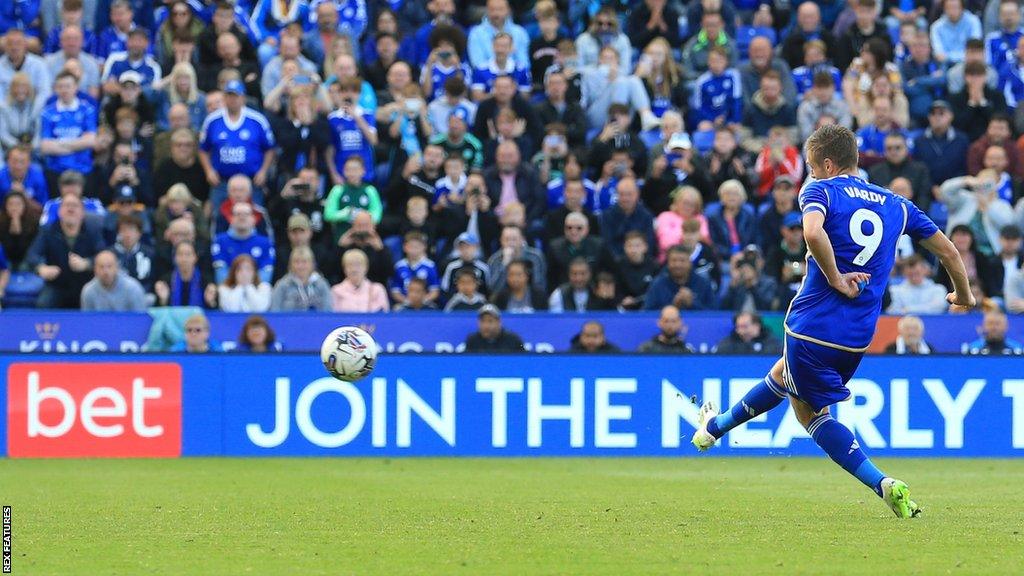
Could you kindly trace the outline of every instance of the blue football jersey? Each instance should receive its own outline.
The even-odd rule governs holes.
[[[211,164],[220,177],[224,181],[237,174],[244,174],[251,177],[262,167],[265,152],[276,146],[274,135],[269,123],[262,114],[246,106],[237,121],[230,120],[225,109],[217,110],[207,116],[201,129],[200,142],[200,149],[209,154]]]
[[[786,332],[793,336],[821,344],[856,351],[866,349],[872,339],[889,277],[894,264],[897,241],[905,233],[915,240],[923,240],[935,234],[939,229],[922,211],[909,201],[856,176],[843,175],[807,184],[798,196],[802,214],[817,211],[825,215],[824,227],[833,248],[838,269],[841,273],[866,272],[872,277],[859,296],[851,299],[832,288],[812,257],[808,255],[807,275],[788,312],[785,323]]]

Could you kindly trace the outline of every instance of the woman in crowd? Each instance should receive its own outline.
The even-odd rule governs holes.
[[[159,199],[157,208],[153,214],[154,234],[157,239],[162,239],[169,223],[177,218],[184,217],[191,219],[195,226],[197,239],[204,241],[209,240],[208,217],[199,201],[193,197],[189,190],[184,184],[178,183],[170,187],[165,195]]]
[[[575,43],[578,56],[578,66],[598,66],[598,52],[605,47],[610,47],[618,53],[620,62],[627,68],[632,59],[632,47],[629,37],[620,30],[620,22],[613,6],[605,6],[598,11],[591,21],[588,29],[576,39]]]
[[[984,255],[977,246],[974,232],[969,225],[960,224],[953,227],[950,234],[950,239],[964,263],[968,279],[972,284],[976,282],[983,293],[989,295],[999,295],[1003,290],[1003,286],[999,285],[1003,277],[1002,271],[996,268],[1003,265],[995,258]],[[944,267],[939,266],[935,281],[945,286],[949,291],[953,291],[953,283]]]
[[[227,277],[222,285],[218,287],[218,299],[221,310],[227,312],[264,312],[269,310],[272,289],[269,283],[261,282],[256,272],[256,264],[253,258],[247,254],[239,254],[231,264]]]
[[[157,125],[160,130],[166,130],[170,128],[168,116],[171,106],[181,103],[185,105],[189,111],[190,126],[195,131],[199,131],[206,116],[206,109],[205,94],[199,90],[196,71],[192,65],[186,62],[175,65],[168,76],[159,82],[159,90],[154,93],[155,104],[157,111]]]
[[[282,184],[288,181],[304,167],[313,167],[318,169],[325,156],[326,149],[331,145],[330,128],[325,117],[317,114],[317,108],[314,102],[316,89],[311,85],[298,85],[290,88],[285,115],[272,114],[268,116],[280,151],[277,160],[278,179]]]
[[[9,149],[19,144],[30,144],[37,133],[38,127],[39,112],[42,103],[37,103],[35,90],[28,75],[22,72],[17,72],[11,79],[4,103],[0,108],[0,145],[5,153]]]
[[[673,58],[672,52],[668,42],[663,37],[657,37],[649,43],[644,50],[636,69],[635,73],[643,82],[651,103],[651,110],[654,116],[661,118],[665,112],[671,109],[684,113],[686,109],[686,89],[681,68]]]
[[[211,279],[207,278],[198,265],[199,260],[194,243],[187,241],[179,242],[173,252],[173,269],[155,284],[154,291],[157,297],[157,306],[195,306],[210,309],[216,308],[217,298],[217,286]]]
[[[852,110],[856,109],[863,99],[867,99],[872,87],[874,79],[881,75],[886,75],[893,87],[902,86],[902,77],[896,65],[888,60],[890,51],[883,39],[871,38],[866,41],[860,51],[859,57],[855,58],[847,70],[842,82],[843,95]]]
[[[869,92],[865,95],[860,96],[851,104],[851,111],[859,126],[863,127],[874,123],[873,105],[876,99],[888,99],[892,106],[892,116],[895,122],[904,128],[909,127],[910,118],[909,113],[909,101],[898,86],[894,86],[889,76],[881,73],[872,80]]]
[[[156,44],[154,49],[159,60],[166,61],[173,53],[173,41],[176,36],[197,39],[206,26],[194,13],[187,2],[183,0],[178,0],[170,4],[166,20],[158,28]]]
[[[272,295],[271,311],[311,311],[326,312],[331,310],[331,289],[327,282],[316,269],[316,265],[312,250],[307,246],[298,246],[291,251],[289,262],[288,273],[275,284]]]
[[[658,262],[664,262],[667,251],[670,247],[680,243],[683,237],[683,224],[693,219],[701,223],[701,239],[710,239],[708,221],[703,212],[703,202],[700,192],[692,186],[681,186],[671,193],[672,203],[669,210],[659,214],[655,220],[655,231],[658,247]]]
[[[368,257],[361,249],[355,248],[345,252],[342,257],[345,279],[331,288],[332,300],[332,309],[336,312],[354,312],[367,313],[388,311],[390,306],[386,290],[382,284],[369,280],[367,276],[369,265]]]
[[[265,318],[259,315],[252,315],[245,321],[238,337],[236,351],[241,352],[263,353],[279,351],[281,347],[279,342],[277,342],[275,333]]]
[[[719,187],[720,210],[708,215],[708,222],[711,234],[711,239],[717,254],[722,255],[723,259],[736,253],[756,240],[757,222],[753,211],[746,206],[747,194],[739,180],[728,180]]]
[[[39,224],[41,213],[41,208],[36,202],[28,198],[21,191],[10,191],[4,199],[3,208],[0,212],[0,244],[12,270],[19,269],[39,229]]]
[[[548,307],[547,297],[538,289],[534,287],[531,281],[529,266],[525,261],[517,260],[512,262],[506,267],[505,276],[505,285],[491,297],[491,302],[501,310],[512,313],[530,313],[540,311],[546,311]]]

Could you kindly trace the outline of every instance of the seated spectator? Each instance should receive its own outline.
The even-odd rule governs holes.
[[[469,335],[465,342],[465,353],[512,352],[525,352],[524,344],[521,338],[515,333],[505,329],[502,325],[500,310],[492,304],[486,304],[477,311],[478,323],[478,331]]]
[[[606,339],[604,327],[599,321],[593,320],[585,322],[580,332],[571,339],[569,353],[617,353],[621,351],[618,346],[611,343]]]
[[[353,217],[352,226],[339,240],[337,244],[341,251],[341,257],[347,251],[358,248],[366,254],[370,261],[368,277],[372,281],[387,285],[395,271],[390,250],[384,244],[373,224],[372,218],[368,212],[360,212]]]
[[[636,69],[636,76],[640,78],[651,102],[651,113],[660,119],[667,110],[683,110],[687,109],[686,88],[681,67],[674,59],[670,45],[664,37],[656,37],[649,42],[645,48]]]
[[[780,341],[765,329],[761,318],[756,312],[742,311],[733,316],[733,329],[731,333],[717,344],[714,351],[720,354],[754,354],[777,355],[783,353],[783,347]]]
[[[407,288],[407,297],[405,303],[394,307],[395,312],[406,312],[437,311],[438,308],[435,302],[428,301],[427,297],[429,293],[427,283],[424,279],[416,277],[411,279]]]
[[[675,197],[672,192],[681,186],[693,187],[705,203],[714,198],[714,190],[707,169],[699,155],[694,152],[690,137],[685,133],[680,132],[672,135],[664,149],[664,154],[653,161],[642,191],[643,202],[652,212],[660,215],[669,209]]]
[[[644,300],[644,310],[657,310],[670,304],[682,310],[710,310],[715,308],[715,298],[710,281],[697,274],[692,273],[691,253],[685,246],[672,246],[668,251],[664,272],[652,281]]]
[[[663,263],[669,249],[683,241],[683,229],[687,222],[695,221],[700,223],[701,233],[701,238],[710,241],[710,232],[708,220],[703,213],[703,201],[699,192],[691,186],[681,186],[671,193],[672,203],[670,209],[658,215],[654,223],[659,256],[658,261]]]
[[[836,40],[828,26],[823,26],[821,8],[815,3],[802,3],[797,6],[792,28],[784,39],[780,48],[780,53],[790,66],[794,68],[800,65],[801,59],[806,52],[808,43],[820,42],[823,56],[826,50],[835,51],[837,47]],[[873,9],[870,15],[873,22],[874,14]]]
[[[472,116],[470,109],[460,104],[452,109],[448,117],[447,132],[436,134],[430,138],[430,144],[440,146],[446,155],[461,155],[470,169],[477,170],[483,169],[483,144],[475,134],[469,132]],[[501,80],[497,82],[497,87],[502,87],[507,81]],[[441,166],[439,162],[436,168],[439,173]]]
[[[983,168],[993,170],[996,174],[998,179],[996,184],[997,196],[1013,205],[1021,196],[1021,179],[1008,174],[1009,164],[1005,148],[997,145],[992,145],[985,150],[983,161]]]
[[[504,285],[493,294],[490,301],[501,310],[512,313],[532,313],[538,311],[545,311],[549,308],[545,294],[531,283],[531,267],[528,261],[520,260],[513,260],[504,267],[505,280]]]
[[[0,209],[0,245],[6,254],[11,269],[20,270],[30,248],[39,230],[40,212],[40,207],[20,192],[12,191],[4,198],[2,209]]]
[[[258,276],[262,282],[269,282],[272,277],[275,257],[274,246],[268,238],[257,233],[255,225],[255,212],[251,203],[241,202],[232,205],[230,227],[227,231],[216,236],[211,248],[215,277],[219,283],[223,283],[227,276],[229,266],[238,254],[249,254],[258,264]]]
[[[273,278],[275,282],[287,273],[287,266],[291,251],[300,246],[310,247],[314,254],[314,258],[318,269],[328,282],[335,281],[336,284],[342,277],[341,270],[338,264],[340,261],[336,247],[322,242],[318,242],[314,239],[310,219],[303,213],[297,212],[287,218],[287,229],[283,236],[287,240],[278,244],[275,248],[275,262]]]
[[[525,95],[528,95],[532,88],[528,63],[517,61],[513,53],[513,41],[511,35],[500,31],[492,40],[492,57],[481,66],[475,66],[472,72],[471,94],[473,100],[478,102],[482,100],[492,91],[495,79],[499,76],[510,76],[515,80],[518,90]]]
[[[963,60],[966,41],[970,39],[980,39],[982,35],[982,27],[979,17],[965,9],[963,0],[943,0],[942,5],[942,16],[931,24],[930,31],[931,42],[935,52],[936,59],[940,62],[945,64],[959,62]]]
[[[747,195],[741,183],[736,180],[730,180],[723,183],[719,188],[720,209],[708,215],[708,223],[711,240],[717,254],[724,258],[740,251],[742,247],[755,242],[756,238],[756,222],[753,211],[746,205]]]
[[[598,193],[593,182],[587,179],[581,179],[582,170],[575,155],[571,153],[567,156],[563,177],[551,179],[548,183],[548,210],[544,217],[544,231],[542,235],[543,242],[548,243],[564,235],[564,219],[570,212],[579,212],[586,216],[591,230],[595,233],[600,232],[600,222],[598,218],[586,205],[587,199],[596,197]]]
[[[1024,252],[1021,251],[1024,244],[1021,228],[1016,223],[1003,227],[1000,231],[1000,249],[994,258],[993,267],[993,277],[996,281],[994,286],[990,287],[990,291],[998,295],[1004,295],[1007,310],[1011,312],[1018,312],[1017,306],[1024,303],[1010,304],[1011,297],[1007,293],[1010,284],[1014,284],[1013,291],[1015,299],[1021,295],[1019,288],[1024,288],[1024,285],[1017,286],[1018,278],[1018,272],[1024,262]]]
[[[680,315],[679,309],[671,305],[665,305],[661,310],[657,323],[659,332],[650,339],[640,344],[637,351],[641,353],[666,354],[688,354],[696,352],[693,347],[684,340],[688,330]]]
[[[115,126],[117,113],[123,109],[130,110],[137,115],[137,135],[151,137],[155,128],[156,111],[149,95],[143,91],[142,82],[142,76],[137,72],[128,70],[110,79],[104,87],[109,91],[102,109],[102,122],[110,126]]]
[[[163,83],[162,89],[154,95],[157,127],[161,130],[166,130],[170,129],[169,115],[170,109],[176,105],[183,105],[187,113],[188,122],[187,127],[194,131],[199,131],[206,116],[206,95],[198,89],[196,71],[190,62],[182,62],[177,64],[171,69],[170,74]]]
[[[507,268],[513,261],[524,261],[530,269],[531,285],[534,289],[544,292],[547,275],[546,262],[542,253],[537,249],[527,244],[524,237],[522,229],[514,226],[506,226],[502,228],[500,239],[500,249],[494,252],[487,262],[490,283],[489,287],[490,293],[496,293],[505,287]]]
[[[96,107],[91,103],[77,97],[78,81],[71,73],[60,73],[54,83],[54,89],[58,100],[45,106],[40,115],[39,148],[52,192],[56,188],[53,184],[59,174],[67,170],[72,170],[82,174],[89,174],[93,168],[93,147],[96,141],[96,132],[98,124],[98,115]]]
[[[465,232],[458,236],[455,242],[455,255],[449,259],[443,264],[440,282],[442,292],[447,296],[453,295],[456,288],[454,281],[461,270],[468,270],[473,273],[477,286],[477,291],[484,295],[489,291],[490,281],[490,272],[487,264],[481,258],[480,253],[479,239],[473,234]]]
[[[427,107],[427,115],[433,130],[432,139],[440,139],[447,135],[449,128],[449,118],[456,109],[461,109],[465,119],[460,120],[464,134],[467,127],[472,126],[478,105],[468,99],[468,89],[462,75],[454,75],[444,82],[443,94],[430,102]],[[473,139],[479,142],[474,135]],[[582,118],[582,110],[580,114]]]
[[[940,200],[946,205],[949,215],[947,222],[947,233],[951,233],[954,228],[959,225],[976,226],[975,222],[980,221],[980,228],[984,233],[977,236],[975,242],[980,252],[987,256],[993,255],[998,244],[999,229],[1012,223],[1014,218],[1012,207],[1005,201],[998,197],[996,188],[997,176],[993,171],[983,170],[976,176],[969,176],[954,178],[946,181],[940,187]]]
[[[547,258],[548,286],[557,286],[568,280],[569,262],[577,258],[583,258],[592,267],[592,271],[597,270],[610,269],[611,257],[604,242],[601,238],[589,235],[589,226],[586,218],[580,213],[572,213],[565,217],[565,236],[551,242],[548,247]]]
[[[902,133],[907,136],[906,131],[892,118],[892,104],[890,99],[880,98],[871,103],[874,116],[872,123],[865,125],[856,132],[860,155],[860,165],[869,167],[882,159],[884,152],[884,140],[891,132]]]
[[[976,68],[984,78],[982,84],[994,91],[998,89],[999,73],[1005,63],[999,67],[989,66],[986,60],[986,44],[984,40],[971,38],[966,43],[964,60],[948,67],[946,72],[947,88],[947,93],[951,95],[963,92],[966,87],[966,67],[981,65],[980,70]],[[1006,57],[1012,59],[1018,43],[1014,40],[1008,48]]]
[[[536,105],[535,109],[539,121],[544,127],[556,123],[564,125],[566,129],[566,138],[569,149],[574,149],[585,144],[587,125],[587,119],[580,102],[567,99],[567,95],[569,86],[567,77],[563,70],[557,69],[551,69],[541,77],[544,83],[544,91],[545,99]],[[535,82],[540,78],[534,77]]]
[[[629,37],[620,29],[620,23],[618,15],[613,7],[605,6],[594,15],[587,30],[577,37],[575,42],[579,60],[579,66],[583,67],[599,65],[599,51],[605,47],[611,47],[619,57],[621,62],[630,62],[632,58],[632,50],[635,46],[631,46]]]
[[[966,353],[974,355],[1019,355],[1024,354],[1024,344],[1008,337],[1009,323],[1006,315],[999,311],[991,311],[984,314],[982,325],[979,330],[981,337],[965,346]]]
[[[926,168],[933,186],[928,192],[933,199],[937,197],[938,183],[966,174],[966,161],[969,142],[963,132],[952,127],[953,115],[950,104],[943,100],[935,100],[930,105],[928,116],[928,126],[923,135],[916,138],[914,159],[922,163]]]
[[[918,31],[911,42],[910,49],[910,57],[902,64],[901,73],[904,81],[903,90],[908,101],[910,117],[913,124],[919,125],[925,123],[931,101],[942,98],[945,94],[946,81],[944,67],[933,59],[927,34]]]
[[[159,63],[151,56],[149,32],[142,28],[133,28],[128,35],[124,51],[112,52],[105,60],[101,80],[104,85],[104,92],[109,95],[117,93],[119,88],[116,83],[120,80],[123,84],[122,76],[127,72],[133,72],[139,76],[139,86],[144,89],[149,89],[162,78],[162,70]]]
[[[125,273],[139,282],[148,295],[152,293],[156,279],[156,272],[155,268],[156,258],[155,250],[150,244],[142,242],[143,234],[143,226],[141,218],[134,214],[118,215],[116,226],[116,240],[110,249],[117,257],[121,268]]]
[[[887,76],[891,87],[902,87],[902,80],[899,70],[891,60],[892,55],[891,44],[886,32],[880,32],[884,36],[880,38],[866,38],[860,45],[858,56],[850,62],[848,68],[842,63],[836,61],[837,66],[842,70],[846,70],[842,85],[843,98],[849,103],[852,110],[860,109],[866,100],[869,105],[873,98],[872,91],[873,81],[880,76]]]
[[[412,231],[406,234],[403,239],[403,252],[405,257],[395,264],[394,274],[389,284],[391,298],[397,304],[403,303],[407,296],[408,281],[415,276],[427,280],[429,289],[427,301],[436,301],[440,296],[440,288],[438,274],[436,266],[427,256],[427,237],[422,232]]]
[[[972,62],[965,65],[964,70],[965,87],[962,91],[951,94],[950,101],[954,117],[954,126],[965,134],[968,140],[973,142],[983,135],[992,118],[999,114],[1005,114],[1007,110],[1006,102],[1002,92],[995,87],[986,85],[986,65],[981,62]]]
[[[915,193],[913,201],[916,206],[926,213],[930,207],[933,197],[932,181],[927,167],[922,163],[910,158],[907,139],[902,133],[894,132],[886,136],[884,142],[884,159],[871,167],[868,171],[870,182],[886,188],[895,178],[903,177],[910,181],[912,189]]]
[[[563,26],[558,9],[553,0],[542,0],[536,3],[535,14],[537,21],[536,30],[527,31],[531,37],[528,53],[530,61],[531,77],[533,81],[534,91],[539,92],[543,89],[543,82],[546,72],[555,65],[558,54],[558,43],[568,41],[566,34],[567,28]]]
[[[613,148],[609,149],[600,142],[595,141],[591,154],[591,161],[596,157],[601,157],[598,179],[593,183],[593,189],[588,191],[588,196],[585,202],[585,207],[598,215],[613,205],[619,180],[626,178],[636,178],[635,165],[635,158],[642,157],[643,153],[638,140],[633,137],[632,141],[638,144],[635,154],[626,148]]]
[[[122,185],[115,191],[108,211],[103,218],[102,231],[105,242],[111,246],[117,239],[119,220],[124,217],[133,217],[137,219],[144,235],[150,242],[153,234],[152,226],[146,206],[139,202],[135,189],[129,185]]]
[[[439,239],[439,227],[437,217],[429,211],[429,203],[427,199],[421,196],[411,196],[406,203],[405,213],[398,225],[395,235],[403,237],[410,232],[417,232],[423,234],[426,239],[428,256]]]
[[[192,223],[197,240],[203,243],[209,241],[208,219],[204,215],[203,207],[197,199],[193,197],[188,188],[184,184],[178,183],[171,186],[166,193],[158,200],[158,206],[153,215],[154,236],[157,240],[157,247],[160,248],[160,243],[165,236],[171,222],[181,218],[187,219]]]
[[[769,246],[766,261],[765,271],[778,282],[780,290],[780,308],[786,308],[799,289],[807,272],[806,256],[807,252],[807,245],[803,235],[803,226],[801,214],[797,212],[792,212],[783,217],[779,232],[781,238],[780,242]]]
[[[902,92],[902,85],[895,85],[888,75],[880,75],[872,80],[867,92],[852,102],[850,106],[854,118],[860,127],[864,127],[874,123],[875,119],[874,103],[879,100],[887,100],[890,105],[890,115],[894,123],[903,128],[911,127],[909,109],[909,103],[906,97]]]
[[[345,162],[350,156],[358,156],[362,158],[367,181],[374,182],[375,168],[373,153],[373,148],[378,142],[377,121],[372,111],[366,110],[357,103],[360,87],[358,77],[341,81],[338,85],[340,104],[328,117],[331,133],[331,141],[326,153],[331,181],[335,186],[345,182],[343,175]]]
[[[618,181],[616,203],[610,208],[602,212],[600,230],[605,243],[614,257],[623,255],[625,237],[629,232],[638,231],[646,234],[649,246],[654,242],[654,218],[644,205],[640,202],[638,185],[635,179],[626,177]]]
[[[752,103],[756,90],[764,88],[763,81],[767,76],[777,76],[776,80],[780,83],[779,90],[779,98],[793,106],[797,100],[797,93],[790,67],[783,59],[773,55],[772,43],[770,39],[764,36],[756,36],[750,41],[748,62],[738,66],[743,92],[744,104],[748,106]]]
[[[720,50],[726,61],[736,61],[737,57],[734,41],[727,36],[725,29],[725,24],[722,13],[712,11],[704,11],[701,17],[700,30],[686,42],[682,49],[682,62],[685,76],[688,81],[694,81],[709,68],[711,51],[716,48]],[[735,89],[741,89],[738,84]]]
[[[49,198],[48,188],[42,167],[38,164],[31,161],[31,151],[27,146],[18,145],[9,149],[6,154],[7,164],[0,168],[0,202],[11,190],[17,190],[36,201],[40,205],[45,204]]]
[[[82,289],[91,278],[93,258],[105,247],[99,228],[87,222],[82,201],[76,194],[68,193],[61,198],[58,221],[46,225],[36,237],[26,257],[26,262],[46,283],[36,303],[39,308],[59,308],[80,309]]]
[[[714,247],[701,236],[699,223],[695,221],[689,221],[683,224],[683,237],[680,245],[691,251],[691,262],[694,273],[702,276],[710,282],[716,295],[722,278],[722,268],[720,258]]]
[[[107,249],[96,254],[93,264],[94,278],[84,285],[81,294],[81,310],[86,311],[115,312],[141,312],[146,310],[147,306],[144,289],[139,282],[119,269],[117,255]]]
[[[885,354],[912,355],[927,355],[932,353],[932,348],[924,339],[924,325],[919,317],[912,315],[905,315],[898,321],[897,326],[898,335],[895,341],[887,346],[885,350]]]
[[[161,198],[176,184],[183,184],[190,193],[192,197],[202,203],[206,202],[210,196],[210,187],[201,164],[197,159],[197,147],[195,135],[188,128],[181,128],[171,131],[169,143],[170,153],[168,157],[157,163],[153,178],[153,191],[156,198]]]
[[[601,271],[596,274],[596,278],[593,283],[593,288],[592,295],[588,303],[588,308],[592,310],[615,311],[619,311],[619,304],[622,299],[618,294],[616,276],[608,271]]]
[[[73,27],[85,33],[83,45],[91,49],[95,43],[95,35],[91,29],[91,22],[94,15],[90,15],[88,27],[84,19],[83,2],[79,0],[67,0],[60,3],[58,14],[59,23],[50,28],[43,43],[43,54],[50,54],[59,50],[61,42],[60,41],[67,29]],[[47,18],[43,15],[42,20],[46,22]]]
[[[624,61],[618,52],[610,46],[606,46],[600,50],[598,65],[585,67],[581,69],[581,103],[586,113],[588,130],[599,129],[610,121],[610,105],[617,104],[625,106],[631,122],[634,114],[639,115],[642,125],[646,129],[654,126],[656,121],[651,110],[651,104],[642,81],[636,76],[629,73],[629,60]]]
[[[211,309],[216,308],[217,296],[217,286],[199,264],[199,260],[194,243],[184,239],[173,246],[173,269],[155,283],[154,289],[158,306],[196,306]]]
[[[225,281],[218,288],[218,301],[221,310],[227,312],[266,312],[270,307],[271,293],[272,289],[269,283],[261,280],[257,277],[255,260],[248,254],[239,254],[232,262]]]
[[[210,325],[208,319],[201,313],[197,313],[186,320],[184,328],[185,335],[185,339],[170,348],[168,352],[198,353],[223,352],[223,347],[219,342],[210,339]]]
[[[1020,177],[1021,171],[1020,155],[1012,136],[1012,126],[1009,117],[1003,114],[995,114],[989,121],[984,135],[973,141],[968,150],[967,163],[967,174],[977,175],[984,166],[984,157],[987,150],[992,146],[1002,146],[1006,152],[1009,174],[1015,178]]]
[[[299,170],[296,176],[286,180],[280,191],[269,198],[267,208],[273,228],[275,239],[280,247],[284,245],[288,231],[286,227],[290,217],[299,214],[305,216],[310,226],[312,244],[324,246],[336,245],[336,242],[330,242],[331,232],[324,219],[324,208],[320,192],[321,188],[321,177],[315,168],[307,166]],[[329,271],[321,268],[324,275],[330,277]],[[284,270],[286,263],[278,268]],[[319,253],[317,259],[320,264]]]
[[[342,261],[345,279],[341,282],[333,286],[331,290],[333,303],[332,309],[336,312],[362,312],[367,313],[388,311],[389,303],[386,291],[382,284],[368,280],[366,275],[369,268],[369,261],[365,253],[358,249],[346,251]]]
[[[224,87],[223,108],[214,111],[207,116],[202,127],[200,139],[199,161],[203,167],[209,185],[214,189],[237,174],[251,175],[252,182],[257,187],[263,187],[274,159],[276,141],[269,123],[264,115],[245,105],[245,88],[240,80],[231,80]],[[214,191],[214,204],[219,206],[218,194]]]
[[[332,225],[333,234],[335,244],[350,227],[353,218],[356,213],[362,211],[369,212],[375,224],[380,222],[382,216],[383,208],[379,193],[375,187],[365,181],[366,171],[361,156],[349,156],[343,164],[344,182],[333,187],[324,203],[324,220]]]
[[[779,74],[773,70],[769,70],[762,77],[760,81],[760,88],[752,95],[749,103],[744,110],[743,121],[744,126],[750,128],[753,136],[757,138],[766,138],[771,127],[776,126],[791,127],[796,126],[796,108],[792,100],[787,100],[782,93],[782,84]]]
[[[577,256],[569,262],[567,273],[567,281],[557,285],[557,287],[551,294],[548,301],[548,307],[551,312],[583,312],[591,309],[596,304],[591,284],[592,278],[592,270],[585,258]]]
[[[248,317],[243,325],[238,338],[235,352],[267,353],[281,350],[281,344],[276,339],[275,333],[264,317],[255,314]]]
[[[842,73],[828,61],[827,56],[828,46],[819,39],[807,41],[803,48],[802,65],[793,69],[792,75],[797,94],[797,102],[802,101],[813,87],[815,79],[820,75],[826,75],[832,79],[835,91],[841,94],[842,86]]]
[[[901,266],[902,270],[903,282],[890,287],[891,304],[885,311],[889,314],[940,314],[946,312],[948,308],[948,304],[946,300],[947,291],[944,287],[934,282],[931,278],[931,267],[920,255],[912,255],[904,260]]]
[[[764,146],[755,161],[754,169],[759,177],[759,184],[754,198],[756,203],[763,201],[772,188],[775,178],[784,175],[788,176],[796,182],[802,182],[804,166],[800,150],[793,146],[785,128],[776,126],[770,129]]]
[[[135,27],[135,14],[132,5],[125,0],[115,0],[110,3],[109,14],[110,25],[98,33],[92,52],[99,60],[105,60],[111,53],[125,51],[128,35]],[[150,16],[144,12],[139,14],[140,22]]]
[[[505,206],[512,202],[517,201],[525,205],[527,222],[532,223],[541,220],[546,207],[546,194],[537,174],[529,164],[523,162],[518,145],[511,141],[505,141],[498,145],[495,156],[495,164],[484,172],[487,193],[496,213],[500,216]]]
[[[288,273],[275,284],[272,292],[271,311],[303,311],[327,312],[331,310],[332,300],[330,286],[317,270],[312,250],[304,246],[293,249],[290,255]]]
[[[455,275],[455,292],[444,307],[445,312],[456,311],[475,310],[479,309],[487,303],[486,299],[478,290],[478,284],[476,276],[473,270],[468,268],[461,268]]]
[[[9,85],[15,73],[21,72],[27,75],[32,86],[36,88],[37,92],[45,98],[49,93],[53,80],[50,75],[48,67],[43,59],[35,53],[29,52],[29,39],[25,31],[18,28],[11,28],[5,32],[3,39],[4,54],[0,59],[0,94],[7,94]],[[35,39],[36,47],[32,52],[38,52],[38,41]]]
[[[726,50],[719,46],[711,46],[708,55],[708,70],[697,77],[694,85],[691,114],[692,118],[691,123],[696,125],[699,131],[711,130],[717,127],[727,125],[732,129],[738,129],[742,119],[743,104],[742,81],[736,69],[729,67],[730,60]]]
[[[832,77],[826,73],[820,72],[814,75],[812,85],[797,108],[797,125],[801,141],[808,139],[813,132],[819,119],[824,116],[832,117],[839,124],[848,128],[853,128],[852,115],[848,104],[837,93]]]
[[[42,207],[42,213],[40,217],[40,226],[45,226],[59,219],[59,212],[63,197],[69,194],[77,196],[82,202],[87,220],[95,222],[98,228],[102,228],[102,222],[106,212],[102,202],[95,198],[89,198],[83,197],[85,186],[85,178],[78,172],[68,170],[61,174],[57,182],[58,196],[47,201]]]
[[[758,250],[745,250],[734,254],[730,259],[730,283],[727,291],[720,303],[720,309],[741,312],[769,311],[779,308],[778,303],[779,286],[775,279],[763,274],[764,264]]]
[[[0,92],[4,106],[0,106],[0,148],[6,151],[18,145],[31,145],[40,125],[40,114],[45,102],[45,97],[39,99],[28,75],[19,71],[12,76],[6,92]]]
[[[796,202],[797,194],[796,182],[788,176],[780,176],[775,179],[771,194],[771,202],[766,202],[761,205],[758,211],[758,245],[764,248],[766,252],[770,252],[775,245],[782,241],[781,229],[784,217],[791,212],[800,211]]]
[[[115,201],[123,188],[130,188],[135,200],[144,207],[155,206],[157,201],[152,195],[150,174],[134,151],[131,143],[127,141],[119,141],[114,146],[110,159],[100,167],[95,176],[101,179],[100,187],[95,193],[100,201],[108,204]]]
[[[746,150],[738,146],[737,137],[729,128],[720,127],[715,130],[714,139],[711,150],[705,155],[711,184],[716,191],[725,181],[734,179],[740,181],[745,189],[754,189],[753,157]],[[744,138],[745,142],[751,138]]]
[[[510,109],[505,109],[498,112],[494,120],[494,132],[491,138],[484,141],[484,165],[491,165],[495,163],[497,147],[504,142],[514,142],[518,146],[521,157],[533,159],[537,150],[537,145],[525,131],[525,122]],[[551,156],[551,146],[540,150],[537,154],[543,157]]]
[[[995,253],[991,254],[984,254],[977,242],[973,229],[967,225],[961,224],[954,227],[951,231],[949,237],[965,267],[968,279],[971,284],[977,284],[986,296],[999,296],[1002,292],[1002,285],[1000,272]],[[953,283],[944,267],[941,267],[934,280],[952,292]],[[998,243],[993,246],[992,250],[998,250],[1002,243],[1002,228]]]

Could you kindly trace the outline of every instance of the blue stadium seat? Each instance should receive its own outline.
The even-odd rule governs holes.
[[[35,308],[38,297],[44,286],[44,282],[41,277],[31,272],[15,272],[11,274],[10,279],[3,302],[3,308]]]
[[[694,147],[702,154],[709,152],[712,149],[714,140],[714,130],[708,130],[706,131],[694,131],[691,136]]]

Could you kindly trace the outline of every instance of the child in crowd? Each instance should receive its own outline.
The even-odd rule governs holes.
[[[364,181],[366,172],[363,159],[359,156],[350,156],[345,161],[343,170],[344,174],[344,183],[333,187],[324,203],[324,220],[332,224],[335,244],[349,228],[356,213],[363,210],[368,211],[371,215],[375,224],[379,224],[383,212],[383,208],[380,196],[376,188]]]
[[[403,250],[405,257],[396,263],[390,289],[392,300],[398,304],[404,304],[407,299],[409,282],[414,278],[421,278],[427,282],[428,291],[425,301],[434,303],[440,296],[440,289],[436,265],[427,256],[428,238],[422,232],[410,231],[404,235]],[[424,204],[426,199],[419,198]]]
[[[478,291],[479,286],[473,270],[466,268],[462,268],[456,275],[455,287],[457,291],[448,302],[445,307],[445,312],[456,311],[474,311],[479,309],[487,302],[483,295]]]

